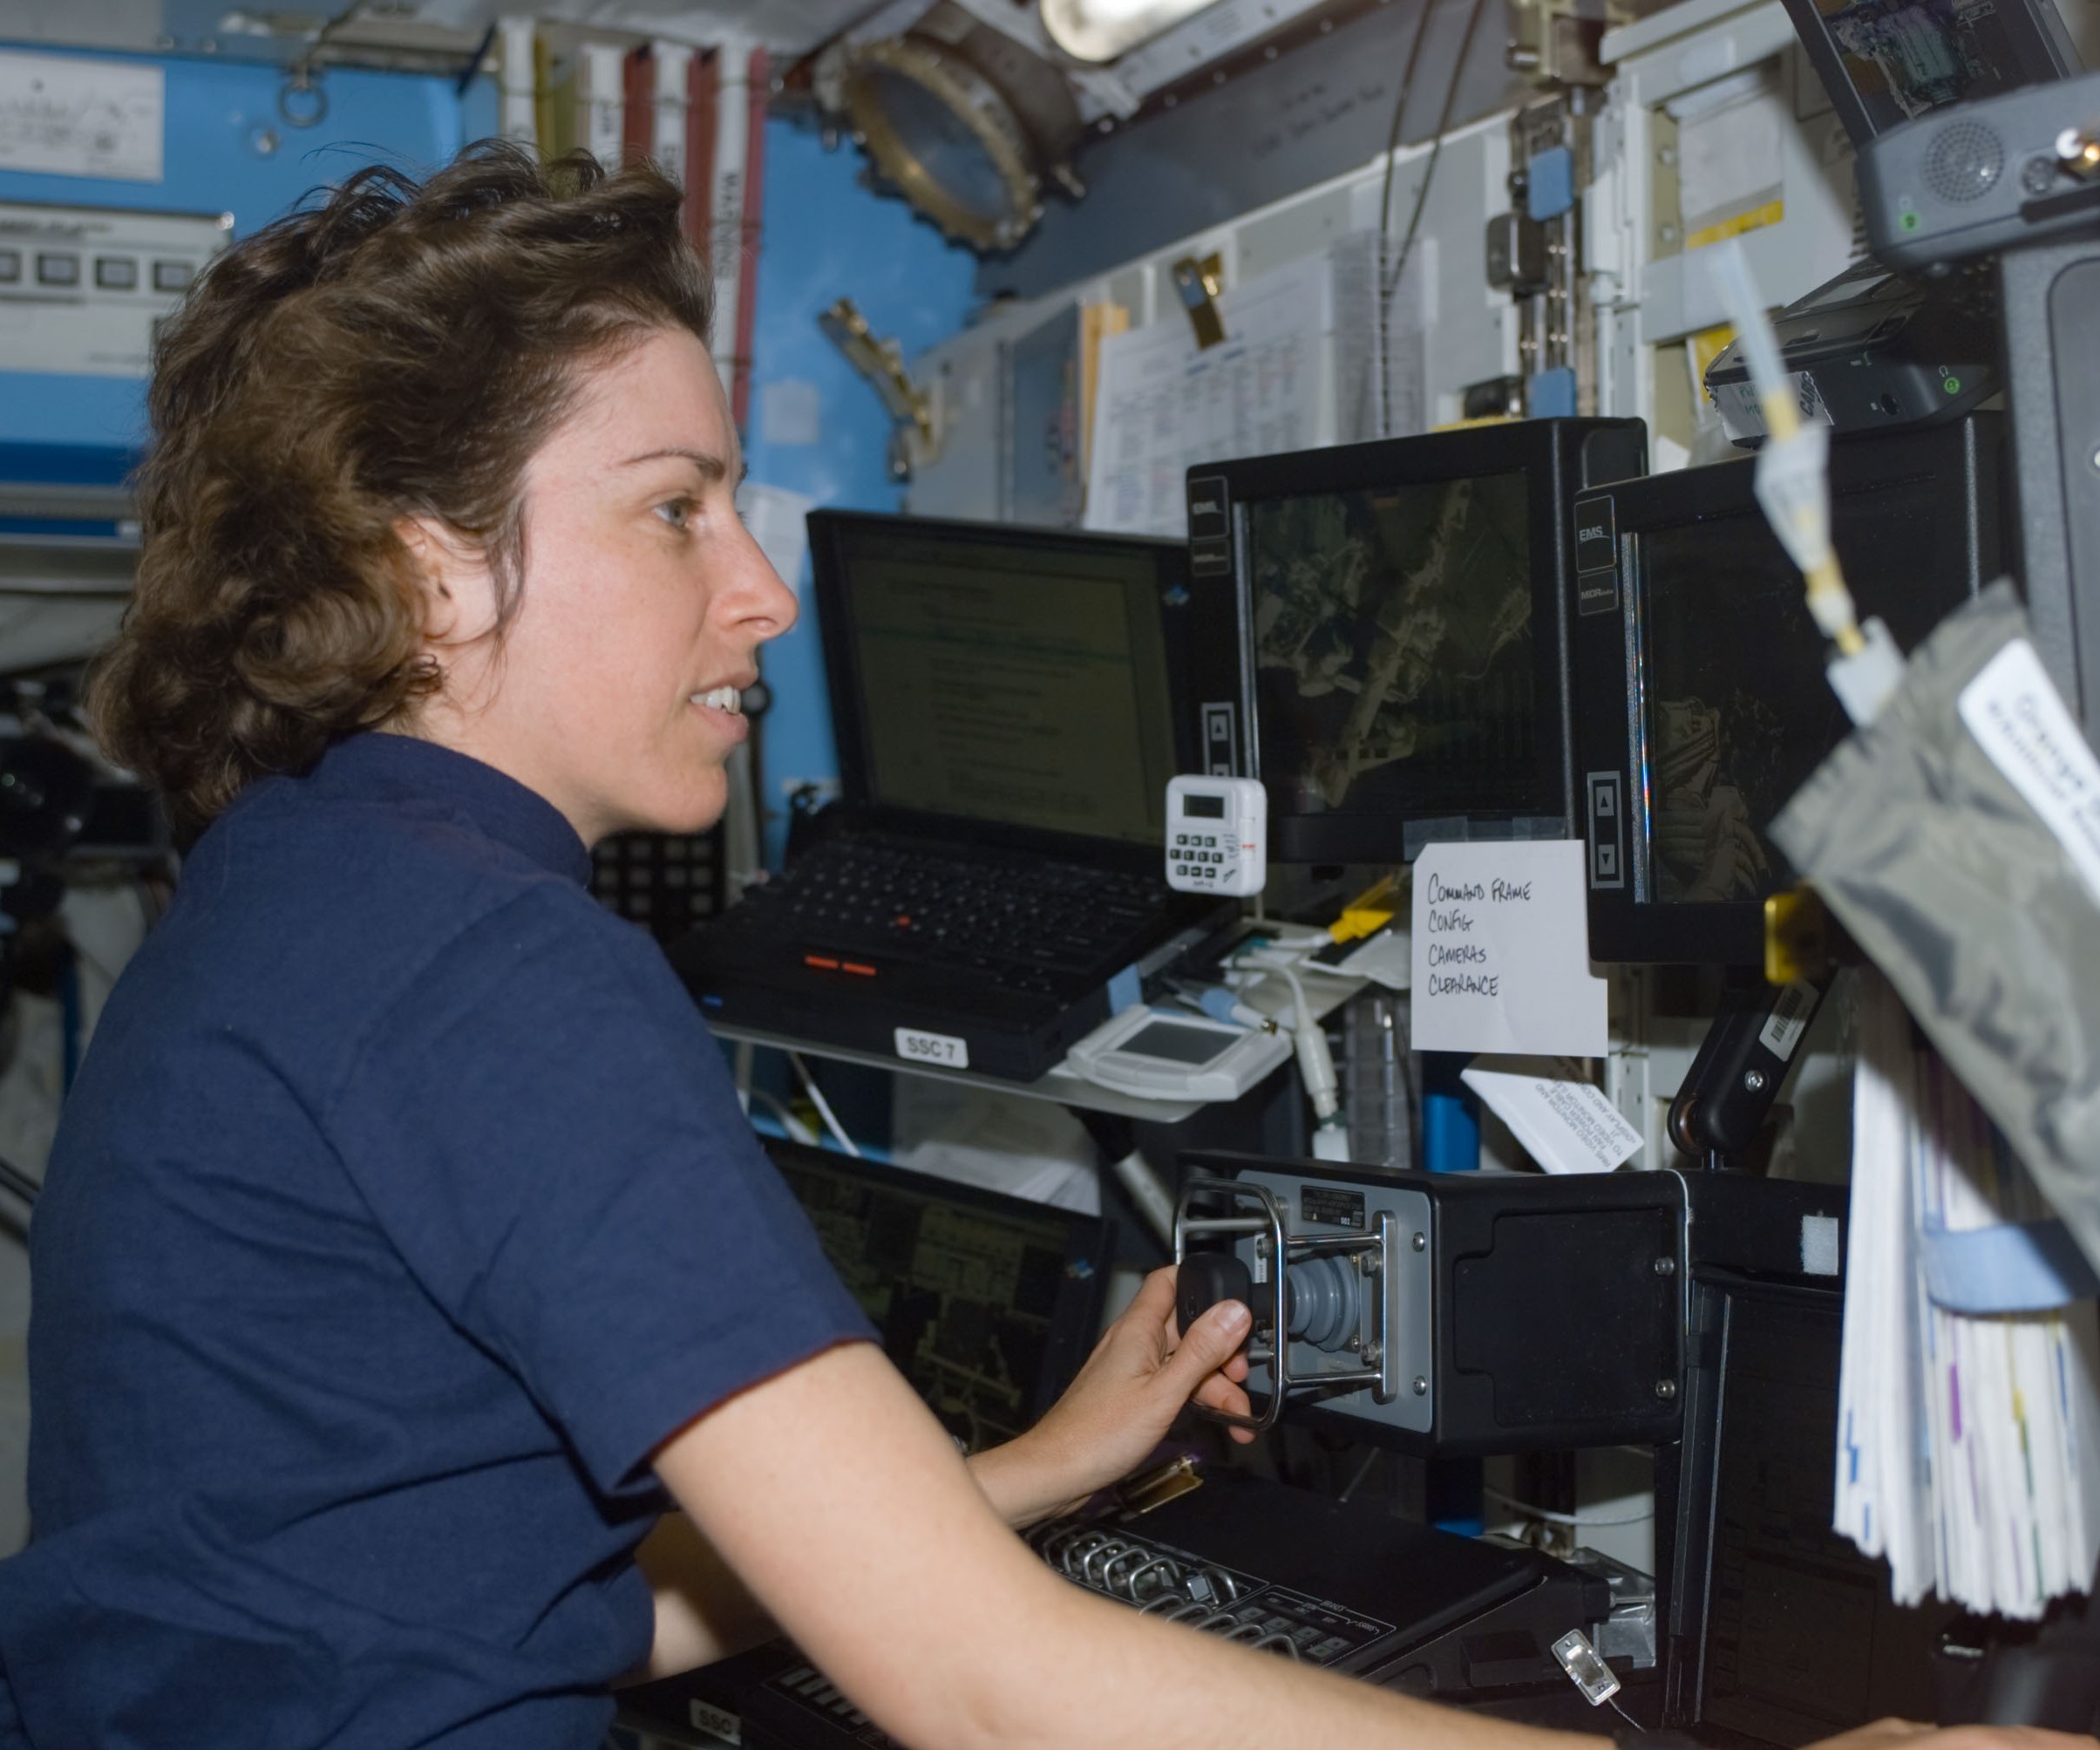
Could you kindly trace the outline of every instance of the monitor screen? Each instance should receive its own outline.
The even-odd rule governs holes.
[[[1765,834],[1770,823],[1851,727],[1824,674],[1825,643],[1803,604],[1801,581],[1759,512],[1743,513],[1644,531],[1638,539],[1642,599],[1642,772],[1648,832],[1648,895],[1653,902],[1675,905],[1757,900],[1795,885],[1796,874]],[[1904,580],[1930,578],[1947,563],[1933,504],[1941,488],[1924,479],[1838,498],[1832,538],[1846,573],[1879,600],[1902,594]],[[1894,615],[1891,626],[1906,648],[1931,627],[1933,612]]]
[[[1177,770],[1161,607],[1160,551],[1138,544],[1031,531],[873,521],[843,525],[839,550],[869,802],[1015,827],[1145,844],[1164,842],[1166,784]]]
[[[1159,1021],[1144,1027],[1117,1048],[1123,1052],[1192,1066],[1203,1066],[1222,1056],[1235,1042],[1233,1036],[1215,1030]]]
[[[2076,73],[2079,60],[2053,0],[1785,0],[1786,8],[1818,78],[1856,146],[1939,109]]]
[[[1482,793],[1526,794],[1536,783],[1539,732],[1526,476],[1518,473],[1256,500],[1247,508],[1251,632],[1260,768],[1272,809],[1294,814],[1455,811]]]
[[[1960,3],[1960,0],[1816,0],[1825,27],[1838,45],[1843,66],[1879,132],[1948,105],[1995,94],[2029,83],[2018,52],[1995,4]]]
[[[768,1153],[802,1205],[832,1265],[881,1335],[887,1354],[951,1432],[975,1451],[1023,1433],[1063,1390],[1092,1345],[1100,1311],[1107,1229],[1102,1219],[958,1185],[911,1172],[768,1140]]]

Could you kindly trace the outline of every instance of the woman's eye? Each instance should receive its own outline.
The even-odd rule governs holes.
[[[655,510],[661,519],[672,528],[682,532],[687,529],[694,506],[690,499],[682,497],[656,506]]]

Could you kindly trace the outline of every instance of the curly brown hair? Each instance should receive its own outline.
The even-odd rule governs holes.
[[[710,304],[706,272],[681,231],[679,188],[646,164],[607,173],[583,153],[547,166],[509,142],[480,141],[421,184],[388,167],[364,167],[320,200],[241,241],[216,261],[162,333],[148,398],[154,440],[136,482],[144,539],[135,593],[118,637],[93,666],[87,709],[105,751],[160,790],[184,838],[201,830],[255,777],[308,770],[336,739],[407,717],[441,682],[421,648],[423,581],[398,527],[406,517],[432,518],[480,547],[500,581],[499,633],[516,609],[523,556],[522,476],[527,461],[575,398],[581,367],[666,326],[708,337]]]

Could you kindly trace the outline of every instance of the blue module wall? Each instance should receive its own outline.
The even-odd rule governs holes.
[[[827,150],[814,129],[776,120],[768,125],[751,414],[745,445],[752,477],[839,507],[895,510],[901,494],[887,470],[888,420],[873,392],[819,332],[816,317],[841,296],[853,296],[879,334],[897,336],[909,357],[959,330],[973,308],[976,262],[896,200],[873,197],[860,181],[865,160],[852,148]],[[161,58],[167,76],[167,175],[160,184],[0,172],[0,200],[232,214],[242,236],[287,210],[309,191],[376,160],[426,172],[497,126],[496,97],[490,81],[477,80],[462,98],[448,78],[336,69],[323,76],[330,104],[324,121],[308,131],[286,126],[276,111],[282,73],[267,66],[207,59]],[[0,446],[65,446],[88,471],[61,467],[51,478],[105,478],[144,435],[143,383],[108,378],[0,372]],[[794,582],[805,604],[802,624],[768,649],[765,660],[777,704],[765,728],[768,812],[784,811],[783,780],[835,779],[837,768],[806,561]],[[813,386],[819,412],[815,438],[766,431],[765,385],[783,381]],[[254,140],[266,127],[282,142],[273,154],[258,153]],[[767,841],[776,860],[784,827],[776,817]]]
[[[819,331],[817,317],[840,296],[852,296],[877,334],[899,338],[907,358],[962,329],[973,306],[976,262],[896,200],[872,197],[859,181],[866,160],[850,147],[827,151],[814,129],[776,120],[768,126],[752,405],[746,445],[751,479],[808,494],[825,507],[880,510],[899,509],[901,490],[887,472],[889,423],[875,393]],[[785,811],[784,782],[834,778],[838,771],[806,560],[796,584],[805,609],[797,630],[767,647],[763,659],[776,702],[765,730],[765,807],[778,817]],[[778,442],[766,432],[765,385],[785,381],[813,385],[819,395],[819,427],[815,443]],[[776,861],[785,827],[776,817],[766,836]]]
[[[322,75],[329,111],[320,125],[303,130],[286,126],[276,110],[283,74],[272,67],[212,59],[166,58],[166,177],[157,183],[0,171],[0,200],[199,213],[232,212],[237,235],[247,235],[291,207],[305,192],[376,160],[423,172],[449,160],[466,141],[496,131],[496,98],[492,82],[477,79],[462,98],[451,78],[338,69]],[[135,446],[143,435],[143,383],[103,377],[0,372],[0,443]],[[280,142],[274,154],[260,153],[254,141],[263,129],[273,130]]]

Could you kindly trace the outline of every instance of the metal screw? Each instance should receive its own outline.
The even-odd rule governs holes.
[[[1412,1381],[1412,1391],[1415,1395],[1423,1396],[1428,1394],[1429,1384],[1426,1377],[1417,1375]]]
[[[1367,1365],[1376,1365],[1381,1363],[1382,1352],[1378,1345],[1374,1342],[1366,1344],[1362,1348],[1361,1358]]]
[[[1676,1263],[1674,1257],[1669,1256],[1661,1256],[1655,1259],[1653,1264],[1654,1273],[1659,1277],[1673,1277],[1676,1270]]]
[[[1418,1253],[1426,1250],[1426,1236],[1424,1233],[1417,1232],[1412,1235],[1412,1249]]]
[[[1346,1351],[1352,1353],[1359,1352],[1363,1347],[1361,1337],[1357,1336],[1352,1336],[1348,1338],[1343,1346]]]
[[[1656,1382],[1655,1391],[1656,1397],[1666,1403],[1674,1400],[1677,1394],[1677,1384],[1672,1379],[1664,1379]]]
[[[1267,1257],[1273,1250],[1273,1241],[1269,1235],[1257,1235],[1255,1241],[1255,1250],[1258,1256]]]
[[[1766,1078],[1762,1071],[1752,1069],[1745,1072],[1743,1080],[1743,1086],[1749,1093],[1755,1093],[1761,1092],[1766,1085]]]

